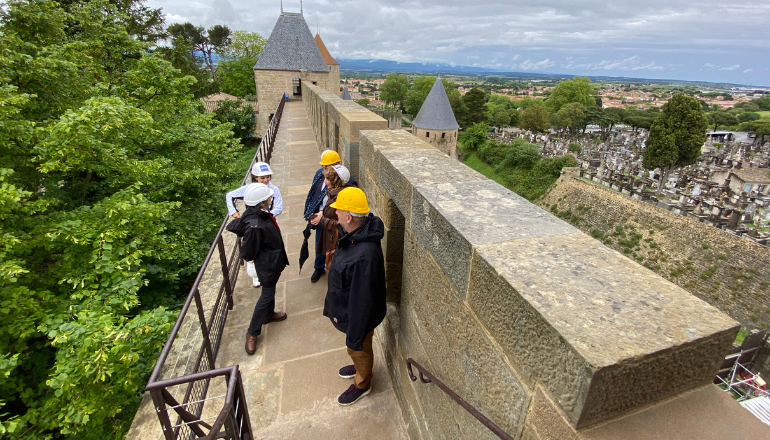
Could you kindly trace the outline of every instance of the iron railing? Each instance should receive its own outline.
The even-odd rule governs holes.
[[[241,377],[237,365],[216,369],[216,360],[229,310],[233,309],[233,290],[240,268],[239,260],[240,238],[231,239],[229,253],[223,235],[229,217],[225,216],[157,362],[145,390],[150,392],[156,412],[166,440],[204,438],[209,440],[225,436],[230,439],[249,440],[253,438]],[[270,162],[285,102],[281,99],[242,182],[247,183],[250,177],[251,166],[258,161]],[[225,399],[220,409],[204,408],[205,403]],[[212,386],[218,392],[216,397],[206,398]],[[170,411],[176,412],[178,421],[172,424]],[[220,267],[210,264],[215,255],[219,259]],[[204,421],[216,419],[212,425]],[[224,382],[217,382],[218,378],[224,378]]]
[[[412,370],[413,365],[419,372],[419,378],[422,383],[433,383],[448,395],[464,409],[472,415],[501,439],[506,440],[513,440],[513,437],[508,434],[462,398],[418,363],[409,357],[406,362],[409,376],[412,381],[416,381],[417,379]]]

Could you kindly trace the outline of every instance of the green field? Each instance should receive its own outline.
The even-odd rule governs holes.
[[[755,112],[759,114],[761,118],[770,118],[770,111],[758,111],[760,112]]]

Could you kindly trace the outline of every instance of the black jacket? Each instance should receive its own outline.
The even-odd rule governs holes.
[[[255,207],[248,207],[241,218],[233,220],[226,229],[244,238],[241,244],[240,257],[247,261],[254,261],[257,274],[261,284],[268,286],[276,284],[283,270],[289,263],[280,231],[272,215]]]
[[[335,327],[346,334],[346,346],[356,351],[362,351],[364,337],[381,323],[386,314],[386,291],[384,259],[381,247],[381,240],[384,235],[384,226],[381,220],[370,213],[364,223],[348,235],[340,228],[341,235],[328,275],[328,287],[323,314],[330,318]]]

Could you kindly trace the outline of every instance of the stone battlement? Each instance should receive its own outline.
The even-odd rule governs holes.
[[[624,430],[621,436],[608,435],[619,421],[633,417],[666,418],[667,411],[654,411],[667,399],[681,399],[683,403],[708,400],[720,411],[734,412],[736,417],[746,412],[710,383],[737,332],[738,323],[686,291],[632,261],[405,131],[387,130],[387,122],[367,109],[303,82],[303,99],[320,148],[337,150],[369,199],[371,207],[387,226],[384,244],[388,282],[389,318],[378,330],[411,438],[490,438],[494,435],[434,386],[408,381],[404,360],[411,356],[515,438],[633,438]],[[691,416],[706,419],[690,433],[670,433],[679,438],[695,438],[718,417],[702,408]],[[766,427],[750,415],[741,426],[731,426],[732,433],[755,433]],[[638,423],[645,435],[667,424]],[[607,436],[591,437],[598,429]]]

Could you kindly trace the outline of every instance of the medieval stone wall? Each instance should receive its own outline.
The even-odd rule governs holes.
[[[770,324],[770,248],[743,239],[722,229],[718,229],[624,195],[593,183],[578,179],[579,169],[564,169],[560,178],[538,205],[565,218],[585,232],[601,239],[608,245],[680,286],[726,313],[748,328],[768,328]]]
[[[270,120],[270,116],[275,110],[280,100],[287,93],[291,99],[293,96],[293,80],[296,76],[303,82],[317,83],[318,86],[325,89],[339,88],[339,70],[337,73],[335,83],[335,77],[328,72],[292,71],[270,70],[254,70],[258,101],[258,111],[256,132],[261,134],[267,129]]]
[[[410,357],[421,364],[516,439],[580,438],[598,426],[613,430],[640,410],[672,397],[678,407],[689,407],[694,402],[723,402],[730,411],[745,411],[710,383],[736,333],[738,324],[715,308],[600,243],[564,221],[534,205],[403,130],[387,130],[387,121],[318,87],[305,86],[303,97],[321,149],[337,149],[368,198],[372,211],[382,219],[387,230],[384,240],[389,315],[377,331],[410,436],[415,439],[491,439],[497,437],[434,385],[409,381],[405,361]],[[676,426],[671,438],[702,438],[668,419],[664,410],[636,428],[598,438],[648,438],[649,426]],[[714,415],[698,414],[695,419],[717,419]],[[750,429],[767,428],[757,420]],[[737,432],[748,428],[730,425]]]

